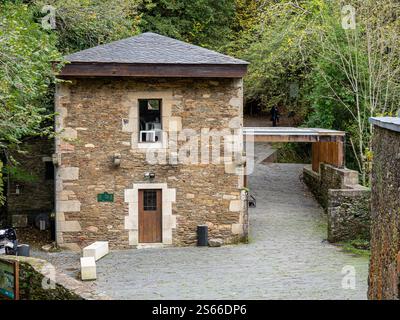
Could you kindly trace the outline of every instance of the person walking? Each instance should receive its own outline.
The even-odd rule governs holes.
[[[279,112],[277,107],[275,106],[273,106],[270,111],[271,116],[271,120],[273,124],[273,127],[276,127],[278,122],[279,122]]]

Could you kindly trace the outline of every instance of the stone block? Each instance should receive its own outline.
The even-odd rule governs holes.
[[[65,201],[57,201],[56,204],[56,211],[59,212],[79,212],[81,204],[80,201],[76,200],[67,200]]]
[[[235,97],[234,97],[230,99],[229,104],[230,106],[235,107],[239,107],[241,106],[243,102],[242,99]]]
[[[90,226],[86,228],[87,231],[95,233],[99,231],[99,228],[95,226]]]
[[[163,199],[163,201],[168,202],[175,202],[176,200],[176,189],[166,189],[164,193],[165,193]]]
[[[125,189],[124,192],[124,201],[128,203],[137,203],[138,201],[138,190],[136,189]]]
[[[223,199],[226,200],[235,200],[238,198],[236,196],[232,195],[223,195]]]
[[[234,162],[230,162],[223,160],[224,161],[225,173],[230,174],[236,174],[237,166]]]
[[[128,242],[129,240],[129,245],[137,245],[138,243],[138,231],[136,230],[132,230],[130,232],[129,230],[128,238],[129,236]]]
[[[71,140],[77,139],[77,131],[74,129],[68,127],[64,129],[63,129],[60,134],[60,137],[64,139],[73,139]]]
[[[163,229],[162,242],[164,244],[172,244],[172,233],[171,229]]]
[[[124,228],[127,230],[137,230],[138,228],[138,216],[125,216],[124,219],[125,219]]]
[[[103,257],[109,253],[109,250],[108,241],[97,241],[92,244],[84,248],[83,249],[83,256],[86,257],[93,257],[96,261]]]
[[[242,234],[243,232],[243,224],[239,224],[240,223],[236,224],[232,224],[232,233],[235,234]]]
[[[173,215],[163,216],[163,229],[166,230],[174,228],[176,228],[176,216]]]
[[[181,117],[170,117],[169,122],[169,126],[168,128],[170,132],[178,132],[182,130],[182,121]]]
[[[57,175],[59,179],[64,180],[78,180],[79,176],[79,168],[77,167],[62,167],[64,168],[59,168],[57,171]]]
[[[58,245],[62,245],[64,241],[63,238],[63,233],[59,231],[57,231],[56,234],[56,241]]]
[[[211,247],[219,247],[223,245],[224,243],[225,242],[221,239],[213,238],[214,239],[209,239],[208,244]]]
[[[77,232],[81,231],[81,227],[79,222],[77,221],[59,221],[57,225],[59,231],[62,232]]]
[[[65,214],[62,212],[57,212],[56,215],[56,222],[65,221]]]
[[[128,204],[129,216],[133,217],[138,215],[138,203],[131,202]]]
[[[343,184],[346,185],[357,185],[359,182],[359,175],[358,171],[352,170],[346,170],[343,177]]]
[[[57,193],[57,199],[59,200],[66,201],[64,200],[69,200],[69,197],[75,194],[74,193],[72,190],[63,190],[58,192]]]
[[[163,201],[162,204],[162,214],[163,218],[165,216],[170,216],[172,213],[172,203],[169,201]]]
[[[229,207],[229,211],[234,212],[239,212],[241,209],[241,201],[239,200],[231,200],[230,203]]]
[[[97,279],[96,268],[96,263],[94,258],[92,257],[82,257],[81,259],[80,257],[81,271],[81,279],[84,280],[95,280]]]

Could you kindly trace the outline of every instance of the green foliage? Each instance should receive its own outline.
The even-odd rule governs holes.
[[[4,166],[3,171],[3,173],[9,177],[12,181],[19,182],[30,182],[30,183],[34,182],[38,180],[38,177],[25,169],[14,162],[14,163]]]
[[[311,51],[310,47],[315,45],[314,36],[309,30],[314,18],[313,13],[319,9],[321,5],[319,1],[299,1],[297,6],[291,1],[280,1],[276,3],[264,4],[264,8],[259,8],[258,24],[247,31],[247,38],[239,55],[250,62],[249,73],[245,81],[246,91],[245,95],[248,100],[260,100],[265,110],[269,110],[273,105],[284,106],[289,109],[295,109],[301,113],[300,99],[302,94],[302,84],[309,69],[308,63]]]
[[[349,167],[360,171],[363,183],[367,185],[370,163],[372,127],[368,122],[369,117],[381,114],[393,114],[400,109],[400,39],[398,35],[400,31],[400,6],[394,0],[360,0],[346,1],[336,0],[327,2],[318,0],[292,2],[287,0],[273,1],[261,1],[252,14],[243,16],[257,22],[251,27],[242,22],[241,38],[229,46],[228,52],[236,52],[241,57],[250,62],[249,73],[245,80],[245,96],[248,102],[260,104],[265,112],[275,105],[284,110],[293,111],[303,120],[305,126],[320,127],[342,130],[347,132],[347,163]],[[340,9],[349,4],[355,6],[356,18],[356,27],[352,29],[344,29],[342,25],[343,14]]]
[[[198,0],[194,1],[178,0],[144,0],[140,8],[142,19],[140,23],[140,27],[142,32],[149,31],[154,32],[195,44],[211,48],[219,48],[225,44],[231,39],[231,28],[233,24],[235,11],[234,1],[230,0]]]
[[[53,134],[53,113],[55,78],[52,61],[62,61],[62,55],[133,35],[139,32],[137,26],[140,20],[140,16],[136,11],[138,3],[142,0],[74,0],[70,1],[50,0],[19,1],[3,0],[0,4],[0,152],[5,154],[8,159],[7,164],[3,169],[3,173],[21,181],[32,181],[33,177],[9,157],[10,151],[17,149],[23,138],[36,135],[49,136]],[[56,30],[46,30],[42,25],[42,19],[50,12],[42,11],[43,5],[52,5],[55,9],[56,17]]]
[[[273,145],[277,150],[277,163],[311,163],[311,144],[307,143],[277,143]]]
[[[42,126],[43,122],[49,117],[47,107],[43,104],[43,100],[46,95],[49,85],[55,82],[50,61],[60,59],[58,52],[55,47],[56,41],[55,35],[48,33],[33,21],[33,16],[27,5],[7,2],[0,6],[0,113],[0,149],[5,150],[20,143],[21,139],[25,136],[41,135],[49,132],[51,128]]]
[[[147,31],[152,31],[195,44],[219,50],[251,62],[248,75],[245,79],[245,97],[247,101],[260,103],[267,111],[273,104],[295,113],[297,117],[304,120],[304,125],[344,130],[348,133],[347,158],[349,167],[358,169],[363,175],[365,184],[373,151],[370,145],[372,130],[367,118],[376,115],[393,115],[400,107],[400,39],[400,8],[397,1],[389,0],[354,0],[348,1],[298,0],[262,0],[192,0],[39,0],[25,1],[0,0],[0,151],[4,152],[17,147],[25,136],[48,135],[52,132],[52,108],[55,82],[51,62],[57,60],[63,55]],[[355,30],[344,30],[341,25],[341,7],[350,3],[356,8],[357,26]],[[41,12],[44,4],[55,7],[56,29],[46,31],[41,25],[41,19],[49,12]],[[284,150],[286,156],[294,158],[291,150],[298,154],[305,151],[297,147],[289,146]]]
[[[62,54],[67,54],[85,49],[116,40],[136,35],[139,31],[137,26],[140,20],[140,17],[137,12],[137,7],[141,0],[70,0],[66,1],[62,0],[35,0],[35,5],[34,9],[38,20],[46,15],[40,12],[44,5],[50,5],[55,8],[55,14],[56,28],[53,32],[57,35],[57,46]]]
[[[5,200],[4,193],[4,189],[3,172],[3,163],[4,162],[0,161],[0,207],[4,204]]]
[[[400,7],[390,0],[380,0],[378,10],[376,1],[367,0],[363,1],[354,0],[350,3],[356,8],[357,20],[355,29],[344,29],[341,24],[340,5],[347,4],[341,1],[336,1],[336,6],[331,6],[319,14],[319,18],[323,27],[318,32],[320,43],[312,57],[311,62],[312,70],[307,77],[308,93],[307,99],[312,109],[312,114],[308,117],[307,126],[319,126],[347,131],[348,144],[348,167],[360,170],[363,183],[367,186],[370,169],[370,160],[372,128],[368,121],[369,117],[374,116],[380,113],[392,115],[399,106],[400,75],[399,68],[399,39],[397,35],[400,30],[400,24],[395,17],[400,14]]]
[[[339,243],[342,247],[344,251],[350,253],[361,256],[369,257],[370,255],[370,244],[368,240],[364,239],[357,239],[353,240]]]

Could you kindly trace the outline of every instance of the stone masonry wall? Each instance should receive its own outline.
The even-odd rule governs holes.
[[[314,172],[310,166],[305,167],[303,173],[303,179],[306,184],[324,209],[327,214],[328,222],[328,241],[335,242],[357,239],[369,239],[370,219],[370,190],[358,184],[358,173],[352,170],[337,168],[331,165],[320,164],[320,173]]]
[[[76,249],[98,240],[109,240],[111,248],[126,248],[137,245],[137,191],[140,186],[151,184],[163,189],[163,233],[166,233],[165,244],[192,245],[196,242],[196,228],[198,224],[208,224],[210,238],[222,238],[227,243],[235,241],[246,235],[245,207],[242,198],[243,178],[233,173],[235,164],[149,164],[146,160],[146,149],[138,148],[137,103],[140,98],[162,98],[162,130],[179,135],[184,128],[199,131],[203,128],[219,130],[227,129],[233,117],[238,117],[237,127],[242,126],[242,112],[243,94],[242,81],[233,79],[100,79],[76,79],[58,86],[56,96],[56,110],[59,114],[56,123],[56,129],[60,134],[57,139],[56,150],[59,164],[57,170],[56,197],[57,243]],[[114,193],[114,202],[97,202],[97,193]],[[112,161],[115,154],[121,155],[120,167],[114,167]],[[155,172],[154,181],[144,179],[144,172]],[[177,141],[178,148],[187,141]],[[160,154],[169,150],[161,149]]]
[[[327,211],[328,217],[328,241],[335,242],[358,239],[370,239],[370,197],[371,193],[368,188],[356,188],[352,189],[341,189],[337,190],[333,189],[329,190]]]
[[[11,261],[17,261],[19,264],[19,296],[20,300],[110,300],[109,296],[95,294],[89,285],[58,272],[51,264],[44,260],[29,257],[1,256],[0,260]]]
[[[321,163],[320,168],[320,173],[314,172],[310,166],[305,167],[303,173],[303,177],[304,181],[313,193],[316,198],[323,208],[328,208],[328,198],[329,196],[328,191],[331,189],[347,189],[351,186],[358,185],[358,172],[353,170],[337,168],[331,165]]]
[[[11,177],[10,181],[8,197],[8,214],[9,222],[16,226],[24,227],[27,221],[32,222],[36,214],[41,213],[51,213],[54,209],[54,179],[50,178],[46,180],[45,171],[45,162],[47,161],[52,164],[52,158],[54,144],[53,140],[45,138],[31,138],[23,142],[21,149],[22,153],[14,152],[12,156],[19,164],[18,166],[23,169],[25,173],[31,176],[32,180],[23,180]],[[16,189],[18,184],[21,193],[16,195]]]
[[[400,299],[400,133],[375,126],[374,129],[373,148],[372,149],[374,153],[372,175],[372,187],[371,240],[371,252],[369,278],[369,299]]]

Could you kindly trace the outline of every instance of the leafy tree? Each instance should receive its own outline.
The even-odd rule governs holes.
[[[148,31],[155,32],[191,43],[215,49],[219,48],[228,42],[231,38],[231,28],[233,23],[235,8],[234,1],[230,0],[199,0],[195,1],[177,0],[144,0],[139,9],[142,15],[142,19],[140,23],[140,27],[143,32]]]
[[[368,184],[368,175],[372,153],[371,146],[372,126],[367,122],[370,116],[385,114],[394,114],[399,107],[400,63],[399,58],[400,6],[398,1],[390,0],[360,0],[346,1],[336,0],[327,2],[318,0],[300,1],[266,1],[259,1],[258,8],[259,14],[253,16],[256,26],[248,27],[244,37],[237,40],[231,46],[240,56],[251,62],[245,84],[245,97],[250,101],[258,100],[267,110],[273,105],[284,106],[302,116],[305,121],[305,125],[343,130],[348,133],[348,154],[350,168],[359,169],[364,184]],[[343,15],[341,11],[344,5],[354,5],[356,16],[355,28],[345,29],[342,24]]]
[[[235,0],[235,14],[231,30],[231,41],[225,45],[222,49],[228,54],[234,56],[240,55],[242,53],[256,40],[257,36],[257,27],[259,23],[259,17],[260,13],[259,6],[259,2],[251,0]]]
[[[355,7],[356,22],[352,28],[343,28],[340,8],[350,3],[337,1],[337,6],[323,12],[319,15],[325,28],[314,31],[319,35],[320,42],[319,49],[314,55],[313,71],[309,78],[310,84],[310,93],[309,98],[314,112],[307,122],[312,125],[325,125],[329,127],[348,131],[348,137],[356,168],[360,171],[363,183],[367,184],[371,161],[371,139],[373,126],[368,121],[369,117],[384,114],[394,114],[399,107],[400,89],[400,67],[399,63],[400,51],[400,40],[398,36],[400,29],[400,22],[397,18],[400,14],[400,6],[398,2],[389,0],[356,0],[351,3]]]
[[[299,113],[306,113],[308,109],[301,106],[302,85],[307,74],[310,70],[309,63],[311,51],[309,48],[315,45],[314,35],[308,31],[313,26],[315,12],[321,10],[322,4],[318,0],[293,2],[284,0],[285,1],[261,1],[258,8],[257,25],[248,30],[246,40],[241,47],[239,55],[251,63],[249,67],[249,72],[245,82],[246,91],[245,95],[248,100],[259,100],[265,109],[270,109],[273,105],[284,106],[289,109],[295,110]]]
[[[94,0],[90,1],[86,0],[34,0],[35,6],[34,8],[38,23],[49,11],[42,14],[42,10],[46,6],[52,6],[55,11],[55,28],[53,31],[57,36],[57,46],[63,54],[67,54],[135,35],[139,32],[138,25],[140,21],[140,16],[137,11],[138,5],[142,0]]]
[[[47,107],[43,102],[50,84],[55,82],[50,61],[60,59],[56,46],[56,37],[41,28],[38,24],[34,22],[32,14],[27,5],[19,3],[6,2],[0,5],[0,152],[7,157],[10,150],[17,148],[25,136],[45,135],[51,132],[51,126],[43,124],[50,118]]]

